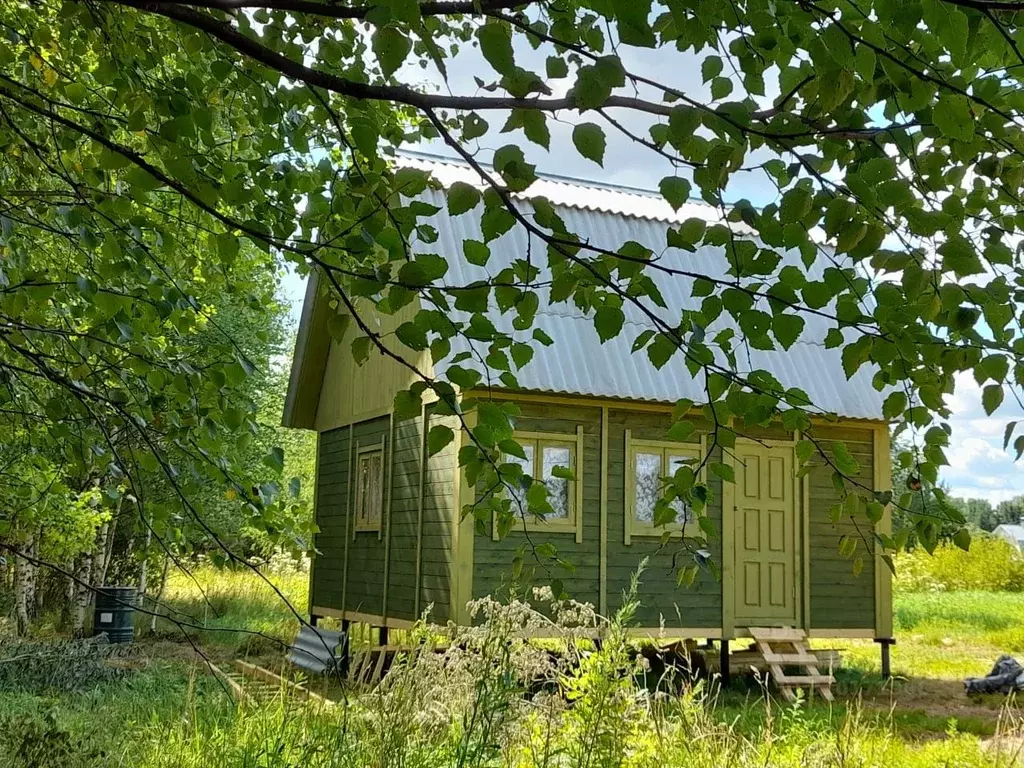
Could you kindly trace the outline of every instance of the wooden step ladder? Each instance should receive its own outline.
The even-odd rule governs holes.
[[[803,629],[793,628],[765,628],[749,627],[748,631],[755,642],[758,652],[762,655],[771,675],[773,681],[787,701],[794,701],[796,697],[793,688],[797,686],[807,686],[811,695],[816,689],[825,701],[833,701],[831,686],[835,681],[831,674],[822,674],[818,668],[819,661],[809,648],[807,635]],[[782,668],[788,666],[804,667],[805,675],[787,675]]]

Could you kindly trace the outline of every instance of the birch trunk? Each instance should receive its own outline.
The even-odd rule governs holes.
[[[32,575],[32,566],[21,554],[28,554],[32,544],[33,536],[23,543],[14,557],[15,583],[15,608],[17,632],[21,637],[28,633],[30,625],[30,618],[29,609],[32,604],[30,598]]]
[[[120,494],[118,498],[115,510],[114,511],[104,533],[103,540],[102,560],[101,564],[99,577],[96,581],[96,586],[105,586],[110,563],[112,556],[115,533],[117,529],[118,519],[121,512],[124,498],[124,494]]]
[[[154,600],[150,625],[150,632],[155,634],[159,608],[165,588],[167,580],[170,562],[170,556],[165,553],[162,572],[159,586],[157,594]]]
[[[32,617],[37,618],[42,614],[44,607],[45,591],[39,583],[40,577],[40,567],[34,563],[30,563],[31,571],[29,590],[30,601],[29,605]],[[34,561],[39,561],[39,556],[40,544],[42,537],[42,529],[40,529],[33,539],[30,554]]]
[[[91,578],[93,567],[93,557],[91,553],[83,553],[79,558],[75,576],[80,581],[76,585],[76,591],[72,625],[72,632],[75,637],[81,637],[84,631],[86,617],[93,593],[90,587],[92,583]]]
[[[151,528],[147,527],[137,584],[137,592],[140,606],[145,606],[148,575],[149,549],[151,545],[152,537],[152,532]]]
[[[104,574],[103,571],[106,558],[106,549],[107,537],[111,522],[108,520],[103,523],[96,536],[94,551],[91,561],[91,565],[89,583],[94,586],[102,586]]]

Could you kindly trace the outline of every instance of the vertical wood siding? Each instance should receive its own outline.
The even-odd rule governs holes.
[[[416,561],[421,449],[423,442],[423,423],[421,417],[395,423],[394,443],[387,446],[386,467],[391,466],[391,454],[394,450],[393,474],[390,479],[390,533],[386,526],[389,512],[385,509],[383,537],[375,531],[352,534],[350,515],[354,487],[349,488],[349,426],[321,433],[317,485],[318,489],[316,519],[320,531],[316,537],[317,556],[312,575],[312,605],[380,616],[384,607],[385,537],[390,536],[388,571],[387,617],[411,620],[416,618]],[[420,610],[433,603],[432,618],[443,621],[449,617],[449,603],[455,450],[451,446],[427,460],[423,506],[423,533],[420,568]],[[355,447],[377,444],[388,433],[389,419],[385,416],[353,426]],[[345,560],[345,537],[349,536],[347,564]],[[343,602],[342,585],[347,570],[347,584]],[[443,421],[435,416],[429,424]]]
[[[451,609],[452,540],[453,524],[457,513],[455,509],[455,484],[457,464],[455,440],[440,452],[427,459],[423,506],[423,526],[420,571],[420,606],[421,612],[431,606],[429,617],[432,621],[445,622],[452,616]],[[433,415],[428,411],[427,429],[437,424],[443,424],[456,431],[460,428],[459,420],[454,416],[441,417]],[[415,548],[407,555],[415,561]]]
[[[331,343],[327,358],[315,421],[315,429],[320,432],[386,412],[392,405],[396,393],[408,387],[419,378],[406,366],[372,347],[367,360],[361,365],[356,363],[350,350],[352,341],[363,334],[355,322],[351,322],[342,341]],[[406,360],[426,376],[433,376],[433,367],[429,352],[414,352],[400,343],[392,332],[402,323],[413,319],[420,307],[418,301],[414,301],[393,315],[385,315],[362,306],[364,317],[374,324],[374,331],[380,334],[382,343],[392,352]]]

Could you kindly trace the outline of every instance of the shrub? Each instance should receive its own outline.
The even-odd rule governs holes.
[[[1009,542],[997,537],[979,535],[972,540],[969,550],[965,551],[951,544],[941,544],[931,555],[921,547],[895,557],[896,578],[896,589],[907,592],[978,591],[1024,591],[1024,558]]]

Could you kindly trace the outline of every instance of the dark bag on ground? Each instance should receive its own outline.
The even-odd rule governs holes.
[[[1006,694],[1015,691],[1024,691],[1024,666],[1008,655],[1002,655],[996,662],[990,673],[985,678],[969,678],[964,681],[965,688],[967,693],[993,693],[998,692]]]

